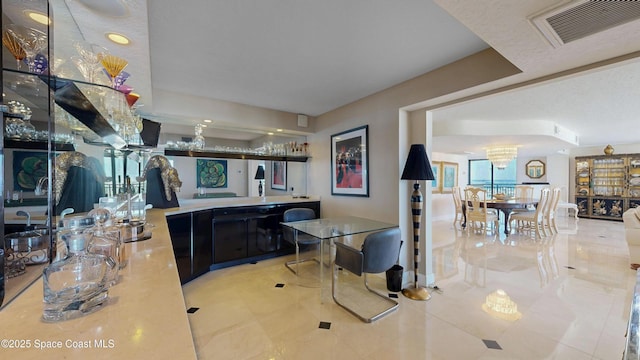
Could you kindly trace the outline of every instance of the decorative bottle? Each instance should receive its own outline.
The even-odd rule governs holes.
[[[116,264],[108,257],[101,255],[87,253],[85,249],[86,235],[81,232],[68,232],[62,236],[68,247],[68,256],[63,260],[51,263],[43,272],[44,302],[43,320],[50,322],[72,319],[94,312],[103,306],[108,298],[107,276]]]

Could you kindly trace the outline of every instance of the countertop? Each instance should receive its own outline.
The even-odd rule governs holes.
[[[54,323],[42,322],[43,298],[43,283],[41,278],[0,311],[0,326],[1,332],[0,357],[21,359],[62,358],[72,359],[101,358],[107,359],[118,358],[126,359],[133,358],[151,359],[155,358],[196,359],[196,353],[165,216],[206,209],[241,206],[270,205],[301,202],[319,201],[319,197],[297,198],[290,196],[273,197],[205,199],[186,201],[179,208],[147,210],[147,221],[155,225],[151,239],[124,244],[129,260],[128,264],[120,273],[120,281],[109,289],[108,304],[96,312],[76,319]]]
[[[41,278],[0,311],[1,337],[0,358],[30,359],[53,358],[83,359],[92,358],[151,359],[155,358],[196,359],[196,354],[172,247],[163,210],[148,210],[148,221],[156,226],[151,239],[125,244],[125,249],[129,255],[129,263],[120,273],[120,281],[109,289],[109,303],[97,312],[75,319],[54,323],[42,322],[43,300],[43,283]],[[37,348],[43,346],[55,346],[60,348]]]

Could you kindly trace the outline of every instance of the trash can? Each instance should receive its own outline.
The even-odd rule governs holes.
[[[402,290],[403,267],[397,264],[386,271],[387,289],[393,292],[398,292]]]

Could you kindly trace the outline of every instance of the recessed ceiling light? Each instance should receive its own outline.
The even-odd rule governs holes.
[[[110,32],[105,34],[108,39],[113,42],[117,44],[123,45],[127,45],[130,44],[130,39],[125,36],[121,34],[112,32]]]
[[[277,132],[283,132],[283,129],[276,129]]]
[[[207,127],[207,125],[205,124],[201,124],[202,127]]]
[[[274,135],[274,133],[273,132],[269,132],[266,134],[270,135]]]
[[[41,24],[45,25],[49,25],[51,22],[48,16],[47,15],[40,12],[35,11],[31,10],[25,10],[26,15],[33,20]]]
[[[212,120],[208,119],[207,119],[202,120],[206,123],[212,123]]]

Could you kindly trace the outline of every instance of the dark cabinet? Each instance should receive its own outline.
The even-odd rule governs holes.
[[[209,271],[210,266],[212,263],[212,219],[210,210],[191,213],[167,216],[167,224],[168,226],[180,279],[183,284],[200,275]]]
[[[281,224],[285,210],[295,207],[312,208],[320,217],[320,204],[317,200],[308,202],[257,206],[242,206],[199,211],[189,213],[167,216],[167,222],[173,246],[180,279],[183,284],[210,270],[227,267],[235,265],[293,253],[295,249],[293,245],[283,240]]]

